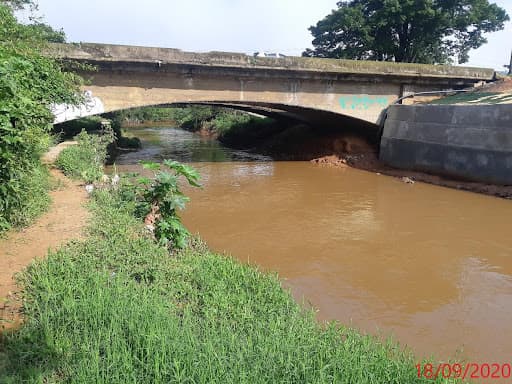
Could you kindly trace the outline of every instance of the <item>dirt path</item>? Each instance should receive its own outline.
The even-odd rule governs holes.
[[[88,213],[84,206],[87,194],[83,187],[65,177],[60,171],[52,170],[52,175],[59,183],[59,188],[51,192],[52,204],[48,212],[38,219],[33,225],[18,232],[11,232],[6,239],[0,239],[0,335],[2,330],[13,326],[19,322],[18,312],[19,304],[16,299],[16,292],[17,288],[14,279],[14,274],[20,271],[35,258],[41,258],[46,256],[49,249],[53,249],[70,240],[81,236],[88,217]]]

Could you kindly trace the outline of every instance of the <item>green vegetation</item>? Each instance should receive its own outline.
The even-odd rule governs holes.
[[[0,0],[0,6],[4,5],[14,10],[19,10],[23,9],[27,7],[31,7],[35,6],[34,2],[31,0]]]
[[[239,126],[250,125],[264,120],[250,115],[246,113],[226,108],[203,106],[188,106],[186,107],[148,107],[138,108],[117,112],[110,117],[121,124],[127,124],[134,123],[138,124],[160,122],[171,122],[183,129],[194,132],[205,130],[213,134],[223,134]]]
[[[142,107],[140,108],[135,108],[116,112],[112,114],[114,118],[123,124],[142,124],[148,122],[154,123],[155,122],[175,122],[176,114],[179,113],[179,108],[171,107]]]
[[[189,198],[182,193],[178,183],[182,176],[191,186],[200,187],[199,180],[199,174],[193,168],[175,161],[164,160],[163,165],[152,162],[143,163],[144,168],[155,171],[152,179],[145,177],[134,178],[130,181],[121,184],[121,193],[124,197],[136,202],[136,216],[143,219],[155,236],[159,244],[168,248],[171,252],[175,249],[183,249],[187,244],[189,235],[178,214],[178,210],[184,209]],[[172,173],[165,169],[170,169]]]
[[[48,192],[52,186],[52,181],[47,167],[35,161],[31,166],[27,168],[18,174],[15,185],[0,185],[0,190],[5,189],[12,189],[7,193],[16,193],[16,196],[7,196],[2,203],[6,209],[3,213],[0,210],[0,233],[12,227],[19,228],[27,225],[42,213],[46,211],[51,202]]]
[[[269,148],[274,142],[273,138],[277,139],[279,134],[284,131],[295,125],[295,121],[287,123],[283,121],[279,122],[273,119],[254,116],[249,114],[231,109],[205,106],[192,106],[183,108],[176,108],[172,111],[173,119],[177,126],[183,129],[194,132],[206,132],[211,135],[217,137],[219,141],[228,146],[235,148],[256,148],[265,153],[270,153]]]
[[[55,125],[52,130],[53,134],[58,135],[60,139],[69,139],[75,136],[83,130],[84,130],[88,133],[103,133],[105,130],[112,129],[113,133],[113,139],[112,144],[109,148],[109,152],[115,152],[115,148],[140,148],[141,144],[138,138],[125,136],[121,126],[121,120],[114,114],[105,114],[110,118],[106,118],[101,116],[89,116]]]
[[[469,103],[470,104],[498,104],[512,101],[512,95],[493,92],[476,92],[471,92],[459,93],[455,95],[445,97],[428,102],[428,104],[438,104],[442,105],[447,104]]]
[[[501,30],[509,19],[504,9],[485,0],[446,1],[442,0],[422,1],[408,0],[404,1],[390,0],[351,0],[337,2],[338,8],[309,29],[314,37],[313,43],[314,49],[307,49],[302,55],[320,57],[422,63],[432,64],[439,63],[451,63],[455,56],[460,64],[469,60],[469,50],[477,48],[487,42],[484,33]]]
[[[259,147],[262,143],[266,142],[274,136],[287,129],[290,125],[283,122],[278,122],[270,118],[260,118],[252,116],[247,116],[243,119],[238,119],[228,120],[221,132],[219,136],[219,141],[228,146],[239,148],[244,148]]]
[[[71,146],[64,149],[59,155],[56,162],[57,167],[63,171],[65,175],[77,179],[82,179],[88,183],[100,180],[103,174],[103,167],[107,158],[107,147],[113,140],[113,135],[90,135],[84,130],[79,134],[75,138],[79,144]]]
[[[206,106],[189,106],[187,107],[146,107],[117,112],[112,117],[118,124],[143,123],[150,123],[162,121],[170,122],[183,129],[193,132],[202,132],[216,137],[226,145],[239,148],[245,148],[256,147],[264,142],[271,136],[287,128],[287,124],[279,123],[272,119],[258,117],[242,112],[231,109]]]
[[[53,135],[58,135],[62,139],[70,139],[74,137],[84,130],[88,133],[100,131],[103,129],[102,121],[103,122],[107,120],[99,116],[90,116],[77,119],[54,125],[52,131]]]
[[[49,133],[53,117],[50,111],[51,103],[65,103],[74,104],[79,102],[78,92],[80,81],[77,76],[63,71],[56,61],[41,55],[47,42],[48,34],[38,27],[22,25],[17,22],[10,7],[19,7],[30,2],[24,1],[7,2],[1,1],[0,6],[0,233],[14,226],[24,226],[47,207],[49,200],[46,192],[49,184],[48,172],[44,170],[40,162],[40,157],[50,142]]]

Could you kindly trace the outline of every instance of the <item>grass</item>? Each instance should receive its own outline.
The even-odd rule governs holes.
[[[51,199],[48,192],[51,188],[51,179],[47,168],[39,162],[35,162],[29,169],[19,171],[14,198],[7,201],[0,202],[0,208],[3,208],[0,212],[0,236],[9,229],[14,228],[21,228],[29,224],[36,218],[46,211],[50,205]]]
[[[103,167],[107,157],[106,152],[107,145],[112,141],[108,136],[88,135],[84,129],[80,134],[74,138],[78,141],[78,145],[69,146],[62,151],[57,159],[56,164],[58,168],[62,170],[65,175],[75,179],[82,179],[86,182],[98,181],[103,174]]]
[[[464,93],[459,93],[451,96],[447,96],[442,98],[426,102],[426,104],[430,104],[447,105],[463,103],[476,104],[498,104],[511,101],[512,96],[507,94],[484,92],[468,92]]]

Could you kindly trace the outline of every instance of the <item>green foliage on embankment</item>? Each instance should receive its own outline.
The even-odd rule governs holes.
[[[63,171],[65,175],[75,179],[81,179],[88,183],[99,181],[103,174],[103,167],[107,158],[107,146],[113,141],[113,136],[108,134],[104,135],[90,135],[84,130],[74,138],[79,144],[70,146],[62,150],[57,159],[56,163],[57,167]]]
[[[125,124],[138,124],[158,122],[165,121],[174,121],[175,117],[178,112],[179,108],[169,107],[157,107],[146,107],[134,108],[126,110],[118,111],[112,114],[120,121]]]
[[[110,152],[115,153],[115,148],[125,148],[136,149],[141,147],[141,143],[139,139],[135,137],[125,137],[121,125],[121,119],[115,114],[110,113],[105,115],[109,117],[107,118],[100,116],[91,116],[69,121],[55,125],[52,130],[53,134],[58,135],[59,139],[70,139],[78,135],[81,131],[85,131],[88,133],[97,133],[102,134],[107,130],[112,129],[113,137],[112,145],[109,148]]]
[[[62,139],[70,139],[74,137],[84,130],[88,133],[99,131],[103,129],[102,122],[106,120],[99,116],[88,116],[58,124],[54,125],[52,131],[53,134],[58,135]]]
[[[20,24],[16,20],[11,9],[0,2],[0,233],[14,226],[22,226],[28,223],[48,206],[49,199],[47,194],[48,174],[43,168],[40,162],[40,157],[50,142],[49,133],[53,119],[50,109],[51,103],[76,103],[79,80],[75,75],[63,71],[56,61],[43,55],[47,37],[40,29]]]
[[[208,131],[213,134],[221,136],[232,130],[237,130],[242,127],[249,126],[267,124],[274,120],[253,116],[246,113],[226,108],[193,105],[184,107],[146,107],[127,110],[114,113],[115,119],[123,124],[137,123],[137,124],[165,122],[170,122],[185,130],[196,132],[201,130]]]

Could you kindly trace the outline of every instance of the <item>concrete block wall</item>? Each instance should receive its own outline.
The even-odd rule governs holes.
[[[385,163],[397,168],[422,171],[476,181],[497,184],[512,185],[512,104],[494,105],[394,105],[389,107],[380,146],[380,159]]]

